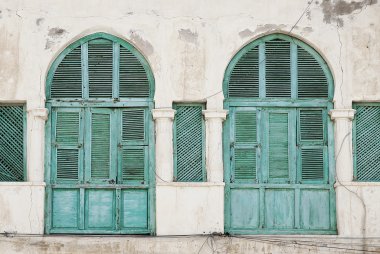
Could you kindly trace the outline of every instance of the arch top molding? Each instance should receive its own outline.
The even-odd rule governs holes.
[[[129,42],[119,37],[103,32],[98,32],[83,37],[75,41],[66,47],[55,59],[52,63],[49,69],[46,80],[46,97],[48,101],[56,99],[62,100],[69,99],[73,99],[77,100],[84,99],[107,98],[118,101],[121,98],[141,98],[153,100],[155,87],[154,75],[148,62],[141,52]]]

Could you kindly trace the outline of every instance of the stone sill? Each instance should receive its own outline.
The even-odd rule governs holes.
[[[157,187],[161,186],[174,187],[220,187],[218,186],[223,187],[226,185],[225,184],[224,182],[157,182],[156,185]]]
[[[41,187],[45,187],[46,185],[46,183],[44,182],[0,182],[0,188],[3,187],[28,187],[32,186]]]
[[[334,186],[335,187],[342,187],[346,186],[355,187],[379,187],[380,189],[380,182],[336,182]]]

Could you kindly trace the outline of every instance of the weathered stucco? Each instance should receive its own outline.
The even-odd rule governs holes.
[[[43,180],[43,165],[44,129],[41,117],[31,115],[34,109],[44,107],[45,95],[45,79],[51,63],[66,46],[83,36],[100,31],[118,36],[132,43],[147,58],[155,77],[155,108],[171,108],[174,101],[196,101],[207,102],[207,110],[223,110],[222,84],[225,70],[232,57],[246,44],[263,35],[275,32],[290,34],[310,44],[325,58],[333,74],[335,86],[335,109],[350,109],[353,101],[380,101],[380,30],[379,21],[380,5],[377,0],[350,1],[313,1],[293,0],[256,1],[248,0],[230,1],[224,0],[196,1],[134,1],[116,0],[111,2],[96,0],[60,0],[53,2],[46,0],[1,0],[0,5],[0,103],[15,102],[26,102],[28,111],[28,180],[41,184]],[[163,234],[190,234],[223,232],[223,187],[217,186],[184,188],[169,184],[157,187],[157,230]],[[0,213],[0,232],[11,230],[24,233],[42,234],[44,204],[43,187],[34,187],[35,193],[30,197],[30,186],[0,187],[1,208]],[[343,236],[380,236],[379,207],[378,199],[380,186],[363,184],[353,187],[364,200],[365,209],[356,201],[353,193],[345,191],[345,187],[338,187],[337,204],[342,212],[338,212],[338,224],[343,231],[337,232]],[[29,253],[46,253],[50,250],[71,252],[52,240],[29,240],[36,244]],[[351,163],[351,142],[346,143],[345,133],[351,130],[350,123],[344,123],[339,129],[345,131],[335,142],[336,149],[344,146],[345,151],[340,159]],[[17,239],[7,239],[6,245],[0,243],[0,253],[13,253],[17,250],[26,251],[26,243],[17,243]],[[231,249],[228,253],[243,253],[253,246],[247,243]],[[158,159],[164,170],[172,167],[171,154],[163,153],[168,161]],[[352,167],[344,164],[337,171],[344,175],[352,176]],[[188,198],[191,209],[187,210],[177,202],[178,197]],[[112,240],[117,251],[125,247],[125,254],[130,247],[128,241],[120,244]],[[26,219],[15,220],[15,216],[28,219],[31,210],[33,214],[33,225]],[[365,219],[365,230],[357,230],[357,223]],[[171,141],[162,141],[156,151],[166,147]],[[189,242],[184,245],[176,244],[177,248],[193,248]],[[260,246],[258,250],[276,253],[275,250]],[[156,253],[167,249],[167,245],[161,243]],[[197,248],[204,242],[203,238],[194,240]],[[199,208],[204,209],[204,213],[189,213]],[[79,240],[67,237],[76,247]],[[149,247],[142,247],[134,252],[141,253]],[[181,227],[174,227],[172,222],[177,222]],[[170,120],[164,127],[170,129]],[[347,186],[351,181],[342,180]],[[86,238],[90,243],[96,239]],[[8,245],[10,252],[4,252]],[[96,243],[93,248],[101,248]],[[171,140],[171,135],[165,132]]]

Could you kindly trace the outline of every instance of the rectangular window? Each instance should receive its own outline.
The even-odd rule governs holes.
[[[0,106],[0,181],[6,181],[13,182],[26,180],[26,175],[25,171],[26,167],[25,154],[25,140],[24,135],[26,127],[25,120],[25,111],[23,106],[11,105],[13,106]]]
[[[204,122],[202,114],[202,110],[204,109],[204,105],[200,104],[177,104],[173,106],[176,110],[176,113],[174,125],[174,163],[175,167],[174,172],[174,180],[180,182],[201,182],[206,180],[205,165],[205,131]]]
[[[354,153],[354,176],[356,181],[380,181],[380,137],[379,133],[380,129],[380,104],[371,103],[367,104],[360,104],[354,105],[354,109],[356,109],[356,113],[354,121],[353,135]]]

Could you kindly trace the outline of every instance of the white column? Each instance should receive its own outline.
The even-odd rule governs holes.
[[[352,144],[352,121],[356,110],[350,109],[335,109],[330,111],[331,118],[335,123],[335,154],[336,176],[336,182],[335,186],[336,194],[336,210],[338,234],[341,236],[345,236],[360,235],[360,232],[363,225],[358,225],[358,223],[353,223],[352,212],[353,207],[352,206],[351,194],[346,185],[350,185],[353,179],[353,167]],[[356,231],[360,231],[358,232],[354,233]]]
[[[204,110],[203,112],[206,122],[206,158],[207,180],[209,182],[223,182],[223,157],[222,126],[223,122],[226,118],[228,111],[224,110]]]
[[[352,145],[352,121],[354,117],[355,110],[351,109],[334,109],[329,112],[332,120],[335,121],[335,147],[336,169],[336,175],[337,179],[341,182],[351,182],[353,179],[353,168]]]
[[[175,110],[171,109],[153,109],[152,112],[155,123],[156,132],[155,136],[156,142],[156,147],[155,151],[156,153],[156,182],[173,182],[173,121],[175,113]]]
[[[27,124],[28,130],[28,137],[29,141],[27,147],[28,173],[27,181],[39,183],[44,182],[44,157],[45,137],[44,139],[45,131],[45,122],[48,117],[48,110],[45,108],[37,108],[28,110],[28,120]]]

